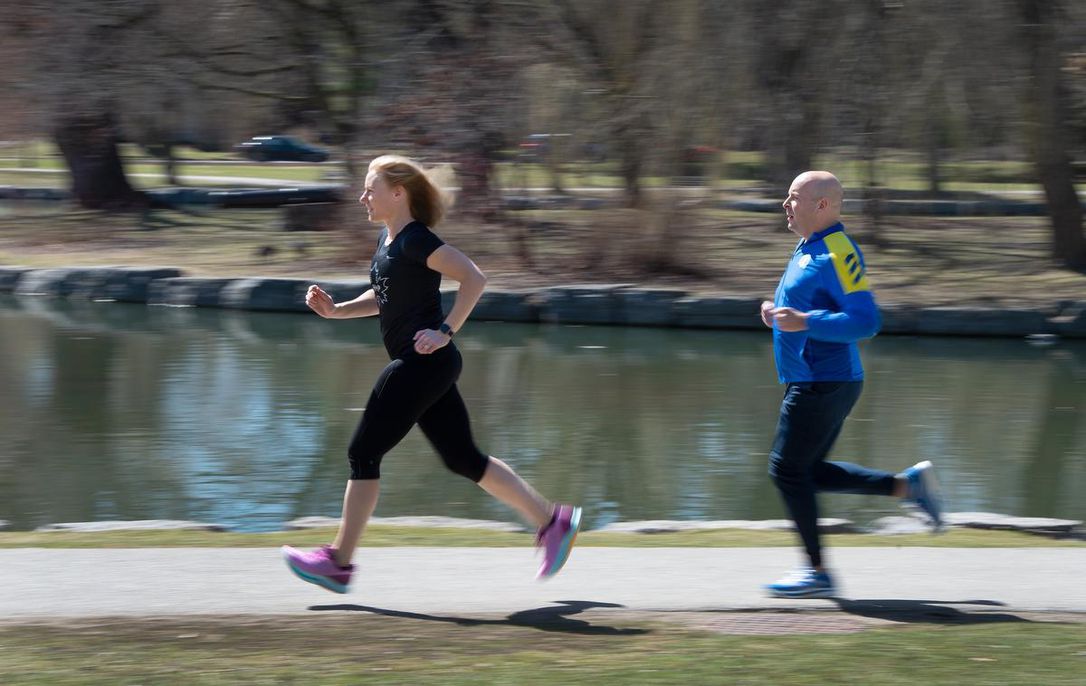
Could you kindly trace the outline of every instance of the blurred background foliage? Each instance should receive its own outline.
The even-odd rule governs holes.
[[[1086,268],[1081,204],[1074,185],[1086,176],[1086,3],[1062,0],[673,0],[353,0],[29,0],[0,7],[0,140],[40,166],[53,150],[69,174],[73,196],[82,207],[123,210],[147,206],[147,195],[128,177],[135,165],[157,160],[175,185],[177,161],[233,159],[236,144],[255,135],[288,133],[333,155],[318,177],[357,186],[370,156],[394,150],[455,169],[461,218],[518,226],[503,210],[509,189],[539,188],[555,194],[606,188],[633,210],[651,210],[642,223],[663,235],[688,196],[678,193],[653,194],[652,189],[697,187],[718,194],[780,197],[797,172],[827,166],[845,178],[851,196],[872,200],[870,221],[878,223],[878,199],[939,197],[1009,185],[1043,193],[1051,225],[1051,257],[1066,268]]]

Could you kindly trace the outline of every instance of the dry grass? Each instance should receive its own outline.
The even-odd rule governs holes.
[[[0,679],[6,684],[209,684],[590,684],[597,686],[640,684],[896,684],[972,684],[1081,684],[1084,625],[1042,617],[1040,621],[1005,613],[963,612],[919,602],[911,614],[884,613],[877,602],[861,602],[839,613],[762,614],[745,617],[731,613],[698,613],[694,616],[658,618],[632,615],[605,602],[558,601],[505,616],[467,616],[413,613],[373,605],[325,602],[313,604],[309,617],[206,617],[143,619],[115,618],[0,626]],[[786,631],[805,625],[819,628],[816,632]],[[869,666],[859,674],[857,655]]]
[[[317,528],[290,532],[252,533],[156,530],[97,532],[0,532],[0,548],[121,548],[166,547],[276,547],[286,541],[299,546],[318,546],[335,536],[335,528]],[[899,535],[839,534],[826,536],[826,544],[833,547],[913,547],[985,548],[1082,547],[1086,544],[1081,538],[1061,539],[1019,532],[954,528],[942,535],[918,534]],[[589,531],[578,535],[578,547],[792,547],[796,537],[791,531],[756,531],[736,529],[713,530],[644,534]],[[415,527],[373,523],[367,530],[364,545],[368,547],[438,546],[447,547],[529,547],[532,543],[532,534],[471,529]]]

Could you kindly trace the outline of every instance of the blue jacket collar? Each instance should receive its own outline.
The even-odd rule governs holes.
[[[800,242],[809,244],[823,239],[827,236],[833,233],[839,232],[844,230],[842,222],[838,222],[833,225],[821,231],[813,233],[805,240]]]
[[[801,243],[811,243],[822,240],[827,236],[833,233],[839,232],[844,230],[842,222],[838,222],[833,225],[821,231],[811,234],[805,241],[801,241]]]

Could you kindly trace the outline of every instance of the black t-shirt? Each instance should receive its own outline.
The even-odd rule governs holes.
[[[415,333],[422,329],[437,329],[444,317],[442,309],[440,292],[441,274],[426,267],[426,258],[445,243],[420,222],[414,221],[403,228],[390,243],[386,244],[388,229],[382,230],[378,242],[378,247],[371,264],[370,280],[379,308],[380,325],[385,347],[391,358],[397,358],[413,351]]]

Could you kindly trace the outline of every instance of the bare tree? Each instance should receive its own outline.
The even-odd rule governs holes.
[[[1024,103],[1026,138],[1038,178],[1045,192],[1053,230],[1052,257],[1065,265],[1075,269],[1086,269],[1086,237],[1083,233],[1083,209],[1074,185],[1073,168],[1065,146],[1069,139],[1067,89],[1063,74],[1065,55],[1058,26],[1065,16],[1063,4],[1057,0],[1015,0],[1014,4],[1019,25],[1018,33],[1026,62]]]
[[[61,3],[30,2],[17,9],[16,22],[7,25],[26,43],[28,61],[18,66],[27,92],[41,104],[44,127],[50,131],[70,170],[73,195],[81,205],[88,208],[127,209],[146,207],[149,203],[146,196],[132,187],[125,175],[118,150],[121,135],[117,118],[119,107],[116,80],[133,74],[142,63],[139,46],[130,38],[142,32],[158,13],[158,3],[133,0],[101,6],[90,1],[66,0]]]
[[[650,0],[631,0],[618,4],[604,0],[548,0],[540,3],[512,3],[510,20],[522,37],[540,50],[544,59],[560,64],[576,72],[587,86],[597,90],[604,105],[609,137],[617,154],[627,202],[632,206],[640,204],[642,198],[641,181],[654,133],[653,108],[660,105],[647,87],[654,60],[658,55],[661,22],[657,18],[658,5]]]
[[[215,13],[224,4],[209,0],[181,5],[155,0],[120,0],[104,3],[87,0],[34,1],[4,8],[9,15],[3,23],[6,38],[20,42],[25,58],[9,66],[15,73],[7,77],[17,84],[21,95],[33,104],[39,129],[50,134],[68,165],[74,198],[83,207],[121,210],[145,208],[153,201],[130,184],[119,147],[125,140],[163,151],[169,176],[175,176],[171,162],[173,145],[198,143],[222,146],[221,122],[244,120],[253,102],[233,103],[222,97],[212,98],[192,75],[187,55],[204,50],[204,45],[230,25],[230,14]],[[164,38],[184,34],[183,50]]]
[[[790,182],[798,173],[810,169],[822,126],[825,97],[832,69],[826,59],[840,29],[844,9],[838,2],[813,3],[802,0],[778,0],[771,2],[752,0],[743,6],[752,16],[756,35],[752,68],[757,77],[758,90],[764,104],[760,117],[764,124],[762,141],[767,159],[767,180],[776,186]]]
[[[508,125],[505,119],[521,95],[516,76],[523,61],[501,25],[501,0],[415,0],[403,4],[399,18],[403,33],[396,36],[402,48],[395,51],[396,75],[408,88],[391,87],[383,128],[395,134],[405,121],[413,130],[411,143],[455,164],[460,188],[457,201],[460,215],[488,221],[502,219],[502,201],[494,180],[495,164],[507,138]]]
[[[263,9],[273,17],[290,50],[279,58],[298,64],[304,92],[314,113],[325,127],[331,130],[333,140],[342,147],[347,172],[353,184],[358,181],[359,173],[355,158],[365,100],[372,94],[368,25],[366,16],[370,3],[345,0],[274,0],[270,2],[256,4],[257,10]]]

